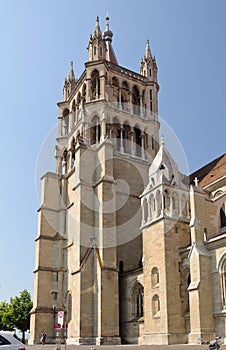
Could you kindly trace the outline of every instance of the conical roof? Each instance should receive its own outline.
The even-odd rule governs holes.
[[[167,151],[163,137],[162,136],[161,144],[160,148],[149,169],[149,176],[151,176],[161,170],[161,173],[169,180],[171,180],[173,175],[174,177],[179,174],[179,170],[177,165],[176,163],[168,151]]]

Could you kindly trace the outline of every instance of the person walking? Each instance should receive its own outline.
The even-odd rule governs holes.
[[[43,329],[41,337],[40,341],[41,339],[41,343],[44,347],[45,343],[47,334]]]

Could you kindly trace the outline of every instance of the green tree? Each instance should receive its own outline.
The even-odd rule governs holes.
[[[12,330],[16,328],[22,332],[22,340],[25,344],[25,333],[30,327],[30,316],[29,314],[32,308],[31,294],[26,290],[20,292],[19,296],[13,297],[15,298],[10,298],[10,303],[2,302],[0,305],[0,324],[3,330]]]
[[[6,330],[11,331],[13,330],[13,326],[11,325],[10,318],[10,313],[9,308],[10,310],[10,304],[9,304],[5,301],[4,301],[0,303],[0,330]]]

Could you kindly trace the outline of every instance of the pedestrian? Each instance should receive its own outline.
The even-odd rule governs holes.
[[[42,345],[44,346],[45,344],[47,334],[43,329],[42,333],[41,338],[40,340]]]

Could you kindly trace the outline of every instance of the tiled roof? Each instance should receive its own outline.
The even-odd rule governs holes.
[[[201,168],[190,175],[190,183],[194,185],[194,179],[197,178],[198,180],[198,186],[202,188],[206,187],[207,186],[221,178],[226,175],[226,153],[211,162]]]
[[[115,53],[114,52],[112,45],[107,41],[106,44],[107,48],[106,53],[106,60],[112,63],[117,64],[118,64]]]

